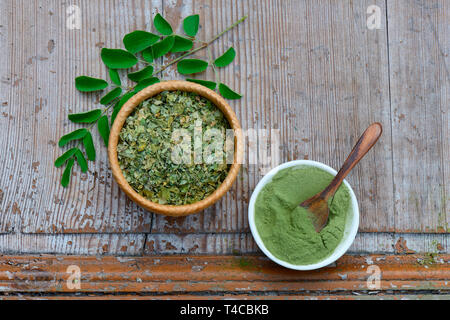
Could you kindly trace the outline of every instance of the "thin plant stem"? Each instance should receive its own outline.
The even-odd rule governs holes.
[[[219,83],[219,77],[218,72],[214,63],[212,55],[210,48],[211,47],[207,47],[207,51],[209,59],[209,63],[212,67],[214,72],[215,78],[216,83]]]
[[[229,31],[245,20],[249,16],[245,16],[240,19],[221,32],[216,35],[208,41],[202,43],[202,45],[189,51],[177,58],[171,61],[154,72],[153,75],[156,75],[160,73],[166,69],[170,66],[176,63],[184,58],[193,54],[201,50],[206,48],[210,45],[216,40],[227,32]]]

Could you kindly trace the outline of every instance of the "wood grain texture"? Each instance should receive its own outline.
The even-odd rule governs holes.
[[[14,198],[14,193],[10,192],[12,187],[13,171],[15,161],[11,146],[8,142],[8,138],[13,128],[15,120],[11,114],[13,106],[11,105],[9,88],[13,85],[11,70],[10,52],[12,48],[9,44],[9,34],[11,31],[9,20],[10,16],[10,8],[7,0],[0,0],[0,55],[3,61],[0,65],[0,147],[3,151],[0,157],[0,187],[0,233],[13,231],[17,224],[19,217],[18,203]]]
[[[445,294],[449,292],[450,263],[448,255],[439,255],[435,264],[425,266],[418,263],[419,255],[400,256],[388,256],[373,255],[364,257],[352,256],[344,256],[335,265],[309,272],[301,272],[284,268],[274,264],[266,258],[255,256],[214,256],[183,257],[177,256],[129,257],[43,256],[0,256],[0,288],[3,293],[18,293],[41,292],[50,293],[101,292],[119,294],[135,293],[175,295],[208,295],[247,294],[260,295],[281,292],[285,294],[306,295],[317,293],[339,293],[348,294],[352,292],[366,294],[370,293],[368,278],[373,273],[372,268],[376,265],[381,272],[380,287],[376,290],[378,294],[408,292],[412,294],[422,291]],[[80,289],[68,287],[67,280],[71,274],[67,272],[69,266],[78,266],[80,270]]]
[[[361,210],[360,232],[350,252],[402,253],[428,251],[435,239],[448,251],[450,213],[448,208],[450,156],[448,95],[449,1],[386,1],[362,1],[226,0],[163,1],[125,0],[72,1],[81,8],[82,24],[80,31],[66,29],[67,3],[54,0],[20,1],[0,0],[0,53],[3,59],[0,68],[0,173],[0,233],[12,233],[0,238],[0,251],[31,253],[39,251],[78,254],[121,254],[120,239],[144,239],[142,244],[124,251],[134,255],[145,248],[147,254],[179,254],[190,250],[197,254],[231,254],[235,251],[258,252],[248,231],[247,207],[252,191],[267,168],[261,166],[263,151],[246,153],[245,163],[236,182],[223,200],[200,214],[184,218],[167,218],[144,211],[129,200],[113,181],[100,136],[95,133],[94,139],[98,152],[98,160],[90,165],[88,175],[75,170],[70,188],[64,189],[58,185],[62,170],[53,168],[53,160],[63,152],[55,145],[60,136],[80,126],[66,120],[69,113],[85,111],[98,104],[100,94],[81,94],[75,90],[73,79],[82,74],[98,77],[107,77],[99,56],[101,47],[122,47],[122,36],[135,29],[152,30],[152,17],[159,11],[178,29],[183,17],[198,12],[201,18],[200,39],[208,39],[245,15],[250,15],[244,23],[218,40],[212,47],[213,56],[217,56],[233,45],[238,55],[234,64],[219,71],[220,79],[244,95],[243,100],[230,102],[245,129],[279,129],[279,162],[305,158],[321,161],[335,168],[340,166],[361,132],[372,122],[379,121],[384,125],[383,137],[347,179],[355,191]],[[381,8],[381,29],[371,31],[366,27],[367,7],[376,4]],[[164,72],[165,79],[182,79],[173,66]],[[210,70],[198,78],[213,79],[214,73]],[[102,251],[101,247],[110,240],[112,244],[108,250]],[[76,244],[75,249],[65,245],[69,240]],[[199,52],[197,57],[206,57],[206,52]],[[120,237],[118,233],[134,233]]]
[[[189,255],[204,254],[250,254],[257,253],[263,256],[250,233],[203,233],[171,234],[164,233],[160,234],[148,234],[144,254],[150,255],[173,254],[185,254]],[[411,234],[407,233],[403,234],[385,233],[358,233],[354,242],[347,252],[349,254],[398,254],[427,253],[450,253],[450,238],[443,234]]]
[[[53,161],[63,152],[55,145],[60,136],[80,126],[68,122],[67,114],[91,109],[93,102],[98,101],[99,95],[78,93],[75,89],[73,80],[77,75],[85,74],[96,77],[105,77],[106,71],[99,58],[100,47],[121,47],[122,35],[134,29],[144,27],[154,11],[148,2],[122,1],[81,1],[73,3],[79,5],[82,15],[82,26],[80,30],[70,30],[66,28],[66,5],[58,1],[9,1],[9,36],[11,68],[10,95],[10,125],[1,127],[3,139],[10,149],[11,158],[1,160],[9,162],[2,169],[2,188],[6,194],[1,205],[9,222],[15,221],[10,217],[16,212],[20,215],[20,221],[13,228],[27,232],[141,232],[150,230],[151,215],[143,210],[126,198],[113,181],[108,165],[106,151],[99,136],[94,133],[97,152],[97,162],[90,163],[89,174],[82,174],[75,169],[69,189],[62,188],[59,183],[62,170],[53,168]]]
[[[131,98],[124,104],[114,120],[114,124],[111,128],[109,139],[108,152],[112,174],[116,182],[124,193],[136,203],[147,210],[173,217],[185,216],[200,212],[211,206],[222,198],[232,186],[239,172],[241,164],[239,160],[242,158],[243,151],[242,134],[239,133],[241,129],[240,124],[233,110],[223,97],[214,91],[196,83],[186,81],[174,80],[167,80],[155,84],[140,91]],[[127,181],[119,163],[118,154],[118,146],[120,133],[128,116],[143,102],[152,97],[154,97],[165,91],[173,91],[178,90],[186,92],[190,92],[205,98],[217,107],[222,112],[229,124],[230,128],[236,132],[234,136],[234,159],[231,164],[226,177],[213,193],[201,200],[191,204],[177,205],[166,205],[153,202],[136,192]]]
[[[449,143],[450,135],[449,128],[450,77],[449,73],[450,33],[450,2],[444,1],[388,1],[389,38],[391,98],[392,110],[391,116],[392,121],[395,210],[395,230],[423,232],[449,232],[450,210],[447,203],[450,198],[450,164]]]
[[[37,254],[56,254],[79,255],[97,255],[134,256],[143,254],[145,241],[145,235],[141,234],[30,234],[10,233],[0,235],[0,252],[3,254],[24,254],[28,255]]]
[[[280,129],[280,162],[301,158],[322,161],[334,167],[339,167],[363,130],[372,122],[376,120],[386,124],[387,130],[378,147],[356,169],[348,181],[355,187],[361,208],[361,231],[392,231],[394,226],[390,138],[390,128],[386,31],[370,31],[365,27],[366,19],[365,11],[370,2],[345,3],[300,1],[224,1],[202,2],[193,1],[192,5],[164,9],[168,12],[180,12],[168,16],[177,21],[190,8],[204,17],[201,36],[207,39],[245,14],[250,18],[236,30],[219,39],[212,52],[217,56],[232,44],[238,52],[235,67],[220,71],[221,79],[244,94],[243,100],[232,103],[244,129]],[[226,198],[215,207],[198,216],[176,219],[156,216],[152,231],[157,232],[191,232],[196,231],[213,232],[248,231],[247,205],[252,191],[263,174],[261,163],[253,165],[254,157],[260,161],[260,155],[247,152],[241,178]],[[384,9],[384,2],[379,2],[380,7]]]

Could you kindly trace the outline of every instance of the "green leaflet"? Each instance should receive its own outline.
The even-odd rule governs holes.
[[[111,80],[115,85],[120,86],[121,86],[121,80],[118,71],[115,69],[109,69],[109,75]]]
[[[88,171],[88,165],[86,160],[83,154],[80,149],[76,148],[75,155],[78,163],[80,167],[82,172],[84,172],[84,173]]]
[[[142,56],[145,61],[149,63],[152,63],[154,61],[153,54],[153,49],[154,48],[150,47],[142,51]]]
[[[202,60],[196,59],[185,59],[179,62],[178,61],[177,68],[178,72],[182,74],[189,74],[201,72],[207,69],[208,65],[208,62]]]
[[[173,32],[171,25],[158,13],[155,17],[153,22],[155,27],[157,31],[163,35],[171,35]]]
[[[140,30],[136,30],[128,34],[123,38],[123,42],[126,49],[131,53],[135,54],[149,47],[155,43],[159,40],[159,36],[152,33]]]
[[[89,132],[84,128],[82,128],[74,131],[61,137],[58,144],[60,146],[58,147],[63,147],[68,143],[71,141],[72,141],[84,138]]]
[[[105,80],[101,79],[94,78],[86,76],[80,76],[75,79],[75,86],[79,91],[86,92],[90,92],[95,91],[102,90],[109,86],[108,85],[108,84]]]
[[[195,79],[186,79],[186,81],[188,81],[200,84],[212,90],[216,90],[215,89],[217,85],[216,82],[209,81],[205,80]]]
[[[184,31],[188,36],[195,37],[198,31],[199,27],[199,16],[197,13],[196,15],[192,15],[187,17],[183,20],[183,27]]]
[[[159,42],[155,43],[152,47],[153,59],[156,59],[168,53],[171,49],[173,45],[175,40],[175,36],[168,36]]]
[[[139,82],[135,88],[135,90],[134,92],[136,93],[147,87],[156,83],[160,82],[160,80],[156,77],[152,77],[152,78],[141,80],[143,81]]]
[[[66,167],[63,173],[61,181],[61,184],[63,187],[67,187],[70,181],[72,168],[74,164],[75,159],[73,158],[71,158],[68,162]]]
[[[113,49],[103,48],[101,52],[101,58],[104,63],[108,68],[117,69],[125,69],[130,68],[137,64],[138,60],[133,54],[127,51],[120,49]]]
[[[138,71],[133,73],[129,73],[128,76],[129,79],[135,82],[138,82],[148,78],[152,77],[154,68],[152,67],[154,66],[148,66]]]
[[[190,40],[177,35],[175,35],[174,38],[174,43],[170,51],[174,53],[178,52],[182,52],[189,51],[193,46],[193,41]]]
[[[239,99],[243,96],[239,94],[230,89],[229,87],[222,83],[220,83],[219,86],[219,91],[222,96],[227,99]]]
[[[214,64],[218,67],[224,67],[230,64],[234,59],[236,55],[236,52],[233,47],[230,47],[225,53],[214,61]]]
[[[115,119],[121,108],[121,107],[136,93],[132,91],[132,92],[125,93],[121,99],[114,107],[111,117],[111,127],[113,124]]]
[[[109,129],[108,117],[105,115],[98,120],[98,124],[97,122],[99,132],[106,146],[108,146],[109,141],[110,127]]]
[[[94,145],[91,133],[90,132],[86,130],[87,134],[86,132],[85,136],[84,136],[82,141],[85,148],[88,160],[93,161],[95,161],[96,157],[96,154]]]
[[[62,166],[65,162],[75,154],[77,150],[80,150],[77,148],[72,148],[68,150],[58,158],[55,161],[54,165],[58,168]]]
[[[69,114],[68,117],[69,120],[75,123],[92,123],[96,121],[100,116],[102,112],[101,109],[96,109],[94,110],[93,110],[81,113],[73,114]]]
[[[103,97],[101,98],[100,102],[102,105],[106,105],[121,95],[122,91],[123,90],[119,87],[116,87],[108,93]],[[96,121],[98,119],[97,117]]]

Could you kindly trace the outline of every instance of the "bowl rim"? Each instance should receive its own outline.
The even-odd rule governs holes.
[[[248,216],[251,232],[259,248],[263,251],[266,256],[276,263],[287,268],[297,270],[313,270],[321,268],[334,262],[342,256],[349,248],[355,239],[359,226],[359,209],[357,200],[354,192],[349,183],[345,179],[343,183],[349,188],[352,205],[351,217],[352,219],[349,229],[346,222],[346,230],[344,233],[343,238],[334,251],[324,259],[314,264],[302,265],[295,265],[275,257],[266,247],[258,233],[255,222],[255,211],[254,209],[257,197],[264,186],[272,180],[273,176],[281,170],[290,167],[305,165],[314,166],[322,169],[336,176],[337,171],[327,165],[320,162],[309,160],[293,160],[279,165],[268,172],[258,183],[253,192],[249,203]]]
[[[147,210],[157,213],[170,216],[184,216],[198,212],[203,210],[215,203],[229,190],[237,177],[243,157],[243,140],[241,126],[237,117],[233,110],[225,100],[217,93],[199,84],[191,82],[179,80],[164,81],[148,86],[131,97],[122,107],[118,113],[112,126],[110,132],[108,148],[108,156],[113,176],[120,188],[126,193],[129,198],[140,206]],[[223,182],[214,192],[204,199],[194,203],[186,205],[165,205],[153,202],[138,194],[128,183],[123,175],[118,162],[117,149],[119,134],[124,124],[126,119],[137,106],[143,101],[163,91],[174,91],[176,90],[194,92],[204,97],[209,100],[218,108],[222,111],[234,132],[234,158],[227,176]]]

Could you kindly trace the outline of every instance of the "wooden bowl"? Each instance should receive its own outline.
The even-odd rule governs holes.
[[[205,87],[195,83],[184,81],[173,80],[161,82],[150,86],[137,93],[123,105],[115,120],[110,133],[108,149],[109,160],[113,175],[120,188],[136,203],[147,210],[157,213],[170,216],[183,216],[195,213],[203,210],[218,201],[230,188],[237,177],[242,160],[243,150],[243,141],[241,127],[235,113],[224,99],[215,92]],[[235,132],[235,141],[234,160],[227,176],[223,182],[214,192],[204,199],[195,203],[186,205],[163,205],[151,201],[138,194],[129,184],[126,180],[120,168],[117,153],[117,147],[119,138],[119,134],[124,124],[126,119],[137,106],[143,101],[163,91],[174,91],[176,90],[194,92],[203,97],[209,100],[214,104],[223,112],[231,127]]]

